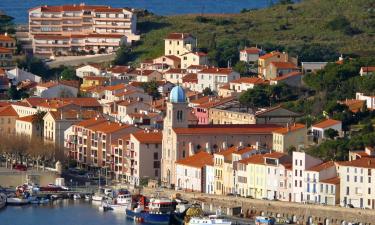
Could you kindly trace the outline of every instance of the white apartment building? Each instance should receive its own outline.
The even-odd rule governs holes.
[[[165,54],[163,55],[169,55],[180,56],[186,53],[193,51],[197,46],[197,39],[190,34],[186,33],[170,33],[165,39]]]
[[[231,68],[224,68],[208,67],[201,70],[197,73],[197,77],[198,81],[196,86],[198,90],[193,90],[196,91],[202,91],[206,88],[210,88],[213,91],[218,91],[220,87],[227,84],[232,81],[240,78],[240,73],[236,72]]]

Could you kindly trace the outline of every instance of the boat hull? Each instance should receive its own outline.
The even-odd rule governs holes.
[[[144,223],[157,224],[164,224],[168,225],[170,222],[171,218],[171,214],[155,214],[147,212],[135,212],[131,210],[127,209],[126,212],[126,216],[131,219],[135,219],[140,218]]]
[[[7,198],[7,204],[10,205],[25,205],[30,203],[31,202],[27,199],[13,198]]]

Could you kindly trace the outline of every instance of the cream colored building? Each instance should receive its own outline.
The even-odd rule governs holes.
[[[297,65],[297,59],[289,56],[287,53],[283,52],[273,51],[273,52],[260,56],[258,60],[258,74],[262,76],[263,78],[267,79],[274,78],[272,77],[271,76],[271,63],[276,62],[289,62],[295,64],[293,65]]]
[[[274,131],[273,134],[273,149],[278,152],[287,153],[288,149],[295,146],[296,150],[300,150],[304,148],[307,142],[307,130],[305,126],[305,125],[296,123],[298,124],[296,124],[291,125],[287,124],[287,126]]]
[[[166,117],[164,118],[163,137],[162,166],[162,183],[169,185],[176,185],[175,162],[180,159],[193,155],[198,151],[204,149],[210,152],[217,152],[221,149],[225,149],[232,145],[238,145],[241,141],[244,146],[249,145],[255,145],[258,141],[257,145],[272,148],[272,132],[281,126],[271,124],[265,125],[189,125],[188,116],[190,112],[184,91],[179,85],[172,89],[166,111]]]
[[[184,69],[185,69],[192,65],[208,65],[208,56],[206,53],[200,52],[189,52],[180,56],[181,60],[181,68]]]
[[[183,82],[183,78],[187,73],[188,72],[184,69],[169,69],[169,70],[165,72],[163,76],[165,80],[170,82],[174,84],[182,84]]]
[[[0,133],[3,134],[13,135],[16,134],[16,119],[19,117],[17,113],[13,108],[12,106],[6,106],[4,107],[0,107]]]
[[[37,124],[34,120],[35,115],[31,115],[29,116],[19,117],[16,121],[16,131],[17,135],[23,135],[32,138],[38,137],[42,137],[43,135],[43,125],[41,124]]]
[[[89,64],[81,66],[76,69],[76,73],[77,77],[82,78],[89,76],[104,76],[104,69],[101,65],[97,64]]]
[[[180,56],[186,53],[193,51],[197,46],[197,39],[190,34],[186,33],[170,33],[165,39],[165,54],[163,55],[169,55]]]

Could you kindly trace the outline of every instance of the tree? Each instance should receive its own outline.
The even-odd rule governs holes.
[[[60,75],[61,76],[61,80],[78,80],[78,77],[76,75],[76,70],[72,67],[68,66],[70,67],[64,67],[64,69],[62,71]]]
[[[339,135],[338,131],[334,129],[330,128],[324,131],[324,135],[326,138],[333,139]]]
[[[206,96],[210,96],[214,94],[212,90],[208,87],[206,87],[203,91],[203,95]]]
[[[241,76],[246,75],[249,73],[249,67],[248,63],[247,63],[243,61],[239,61],[235,64],[234,69],[234,70],[241,74]]]
[[[46,114],[46,113],[47,112],[43,111],[38,110],[33,116],[32,121],[32,123],[36,125],[39,130],[41,138],[44,131],[43,131],[44,129],[44,119],[43,119]]]
[[[119,49],[117,50],[115,59],[114,59],[113,63],[116,65],[127,65],[131,60],[131,52],[132,52],[130,47],[126,45],[121,45]]]
[[[149,95],[153,97],[153,99],[156,99],[160,98],[160,94],[158,90],[158,85],[156,81],[149,81],[151,82],[146,82],[142,83],[142,87],[146,93],[150,94]]]
[[[245,106],[250,108],[261,107],[265,107],[270,105],[270,102],[269,97],[266,90],[265,90],[264,86],[257,86],[252,89],[250,89],[246,91],[242,94],[241,95],[239,99],[240,103]]]
[[[19,68],[23,68],[27,70],[27,71],[36,75],[38,75],[45,79],[47,79],[52,75],[46,64],[40,59],[32,56],[26,55],[26,57],[22,58],[17,60],[17,65]]]

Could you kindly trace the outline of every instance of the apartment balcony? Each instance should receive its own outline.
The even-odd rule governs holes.
[[[129,25],[121,25],[105,24],[94,24],[94,27],[97,28],[102,28],[117,29],[129,29],[132,27]]]
[[[109,17],[102,18],[98,17],[94,17],[92,18],[96,21],[116,21],[127,22],[131,22],[131,18],[107,18]]]
[[[86,46],[87,45],[98,46],[119,46],[119,42],[95,42],[85,41]]]
[[[41,43],[35,43],[35,46],[40,47],[55,47],[53,48],[58,47],[68,48],[71,47],[69,43],[61,44],[57,44]]]
[[[64,23],[60,26],[67,27],[81,27],[82,25],[82,23]]]

